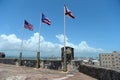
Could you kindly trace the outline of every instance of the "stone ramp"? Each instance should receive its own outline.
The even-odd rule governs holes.
[[[69,73],[65,73],[61,71],[52,70],[46,69],[41,69],[43,68],[37,69],[28,67],[20,66],[13,65],[3,64],[0,63],[0,80],[98,80],[91,77],[81,73],[77,72]]]

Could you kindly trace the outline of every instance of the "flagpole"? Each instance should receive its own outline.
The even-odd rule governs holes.
[[[64,9],[64,67],[63,68],[65,69],[63,69],[65,73],[67,71],[66,58],[66,20],[65,11],[65,7]]]
[[[24,27],[22,27],[22,37],[20,50],[19,61],[20,61],[19,64],[21,67],[22,63],[22,57],[23,47],[23,43],[24,31]],[[23,23],[23,25],[24,25],[24,24]]]
[[[21,53],[23,50],[23,42],[24,32],[24,28],[22,28],[22,36],[21,47]]]
[[[42,25],[41,18],[40,16],[40,24],[39,31],[39,35],[38,46],[37,59],[37,66],[35,67],[40,68],[40,46],[41,42],[40,44],[41,37],[40,39]]]
[[[39,33],[39,41],[38,52],[40,52],[40,45],[41,43],[40,42],[41,38],[40,38],[42,25],[41,18],[40,16],[40,22]]]

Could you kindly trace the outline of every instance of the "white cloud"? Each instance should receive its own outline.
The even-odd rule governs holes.
[[[40,45],[41,55],[51,56],[49,55],[57,55],[61,56],[61,47],[64,45],[62,45],[64,41],[64,35],[60,34],[55,36],[57,37],[56,38],[61,42],[59,43],[53,43],[45,40],[43,36],[40,36],[40,44],[41,46]],[[15,53],[19,53],[20,52],[21,40],[22,39],[16,38],[18,37],[14,34],[12,34],[8,35],[3,34],[1,35],[0,36],[0,50],[16,50]],[[68,39],[66,35],[66,45],[69,46],[73,47],[75,52],[76,53],[78,54],[83,53],[98,53],[102,51],[104,51],[100,48],[96,49],[97,48],[93,48],[88,45],[86,41],[81,41],[78,45],[72,44],[74,43],[70,43],[69,44]],[[37,55],[34,53],[36,53],[38,49],[38,45],[39,35],[38,33],[34,33],[33,36],[32,35],[29,39],[25,40],[24,39],[23,50],[25,51],[28,51],[28,53],[26,52],[26,56],[27,54],[30,55],[32,52],[33,50],[33,54]],[[13,53],[12,51],[11,53]]]
[[[4,34],[0,35],[0,49],[16,49],[21,47],[19,46],[21,41],[19,38],[17,38],[15,34],[13,34],[7,35]]]
[[[82,42],[78,44],[80,45],[74,46],[76,45],[72,46],[77,48],[75,48],[76,50],[76,52],[89,53],[93,53],[102,52],[104,50],[100,48],[95,48],[89,47],[86,41],[80,41]]]
[[[60,35],[56,35],[56,37],[62,44],[64,41],[64,35],[62,34],[58,34]],[[65,38],[66,38],[66,41],[68,41],[67,35]]]
[[[77,53],[99,53],[103,51],[103,49],[99,48],[94,48],[89,46],[86,41],[82,41],[77,45],[76,45],[72,43],[68,42],[68,38],[66,36],[66,46],[70,46],[74,48],[75,49],[74,52]],[[57,37],[59,41],[63,43],[64,41],[64,35],[62,34],[58,34],[60,35],[56,35],[56,39]]]

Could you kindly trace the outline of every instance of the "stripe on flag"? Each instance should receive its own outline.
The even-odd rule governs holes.
[[[33,25],[28,22],[25,20],[24,21],[24,28],[28,29],[29,30],[33,31]]]
[[[48,24],[46,25],[51,25],[51,21],[42,13],[42,19],[41,20],[42,22]]]

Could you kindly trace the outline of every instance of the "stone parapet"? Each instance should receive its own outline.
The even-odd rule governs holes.
[[[78,69],[80,73],[81,72],[84,73],[95,78],[99,80],[120,80],[120,72],[118,71],[113,70],[105,68],[97,67],[90,66],[86,65],[82,65],[80,64]]]

